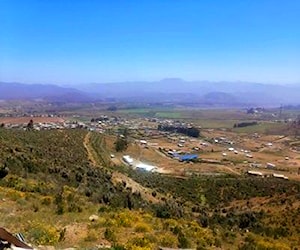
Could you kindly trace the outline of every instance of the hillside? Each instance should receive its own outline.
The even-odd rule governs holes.
[[[0,168],[8,170],[8,174],[0,180],[0,196],[1,200],[0,215],[2,226],[13,232],[22,232],[27,240],[35,245],[53,245],[60,248],[73,247],[91,249],[97,249],[103,246],[112,246],[116,249],[155,249],[159,246],[205,249],[293,249],[300,245],[300,234],[298,226],[300,206],[299,200],[300,184],[296,182],[277,179],[264,179],[226,175],[221,177],[202,177],[178,178],[166,175],[133,170],[121,164],[112,164],[109,153],[114,152],[112,138],[100,134],[79,129],[47,131],[25,131],[0,128]],[[93,220],[88,218],[92,215],[96,215]]]

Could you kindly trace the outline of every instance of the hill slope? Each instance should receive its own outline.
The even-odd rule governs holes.
[[[183,179],[162,175],[137,171],[125,166],[115,166],[110,164],[108,149],[103,135],[82,130],[30,131],[7,130],[2,128],[0,132],[0,167],[9,168],[8,175],[0,180],[1,211],[0,216],[3,226],[13,232],[17,229],[23,233],[29,241],[36,244],[55,245],[60,248],[74,246],[90,249],[100,244],[117,246],[121,249],[155,249],[159,246],[188,248],[214,249],[218,247],[222,249],[289,249],[300,245],[298,226],[300,204],[299,200],[300,184],[296,182],[273,179],[261,179],[245,177],[236,178],[231,176],[219,177],[195,177]],[[91,214],[99,215],[92,221],[88,219]]]

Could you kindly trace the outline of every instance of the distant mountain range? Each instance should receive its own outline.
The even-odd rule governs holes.
[[[42,99],[48,101],[77,102],[85,102],[103,100],[113,100],[121,102],[162,103],[170,103],[187,104],[203,106],[238,106],[261,105],[277,106],[281,105],[296,104],[300,104],[300,85],[276,85],[245,82],[221,82],[199,81],[186,81],[176,78],[168,78],[160,81],[152,82],[128,82],[106,83],[90,83],[65,87],[66,86],[35,84],[9,83],[0,83],[0,99],[4,100],[21,99]]]
[[[230,106],[245,105],[274,105],[278,106],[281,104],[300,104],[300,85],[275,85],[258,83],[244,82],[224,82],[196,81],[187,81],[176,78],[168,78],[160,81],[152,82],[138,82],[98,83],[93,83],[75,86],[74,87],[80,90],[91,93],[98,97],[105,98],[114,98],[118,100],[128,101],[153,102],[167,102],[190,103],[202,105]]]
[[[0,100],[30,100],[41,99],[47,101],[71,101],[69,102],[78,101],[76,102],[89,101],[91,97],[87,94],[77,89],[73,88],[68,88],[50,84],[34,84],[12,83],[8,83],[0,82]]]

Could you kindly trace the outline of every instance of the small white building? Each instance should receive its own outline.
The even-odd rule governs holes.
[[[145,140],[140,140],[140,143],[143,145],[147,145],[147,141]]]
[[[271,169],[277,168],[276,167],[276,165],[268,162],[266,165],[266,168]]]
[[[126,164],[127,163],[128,165],[132,165],[133,163],[133,159],[128,155],[124,155],[122,158]]]
[[[264,176],[262,172],[254,171],[248,171],[246,172],[250,175],[253,175],[263,177]]]
[[[138,163],[136,166],[137,169],[141,169],[147,171],[152,171],[152,172],[156,170],[157,169],[156,166],[149,165],[141,162],[142,163]]]
[[[273,173],[273,177],[277,178],[284,179],[288,180],[289,178],[286,176],[282,174],[279,174]]]

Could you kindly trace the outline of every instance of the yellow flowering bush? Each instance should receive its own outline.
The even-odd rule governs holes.
[[[49,225],[45,225],[40,223],[33,223],[32,225],[31,223],[29,230],[28,229],[29,238],[35,243],[41,245],[53,245],[59,242],[60,236],[59,231],[54,227]]]

